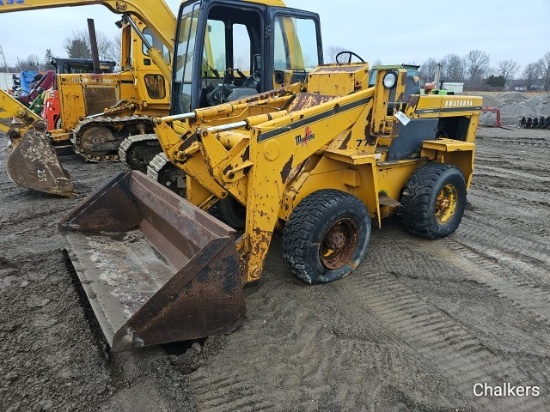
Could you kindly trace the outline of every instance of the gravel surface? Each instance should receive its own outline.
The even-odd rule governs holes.
[[[87,164],[75,156],[63,157],[63,164],[71,174],[79,196],[69,199],[32,192],[12,184],[5,173],[5,154],[0,152],[0,411],[8,411],[326,411],[355,410],[386,411],[547,411],[550,404],[550,168],[550,130],[535,130],[483,128],[479,131],[475,173],[464,220],[456,233],[440,241],[427,241],[404,233],[395,219],[386,220],[381,230],[374,229],[366,259],[352,275],[335,283],[311,287],[294,278],[282,259],[280,236],[275,235],[261,282],[245,289],[248,319],[234,334],[182,344],[168,345],[107,355],[92,324],[87,320],[89,310],[78,292],[56,223],[97,185],[124,167],[118,163]],[[538,395],[508,396],[475,396],[474,388],[507,386],[538,388]]]
[[[550,117],[550,93],[534,92],[476,92],[472,94],[480,95],[484,98],[483,107],[494,107],[500,109],[501,119],[502,124],[506,126],[518,126],[522,117]],[[482,113],[481,124],[491,125],[495,123],[495,115],[490,113]]]

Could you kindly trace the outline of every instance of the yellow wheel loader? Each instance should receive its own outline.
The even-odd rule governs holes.
[[[60,222],[75,269],[112,351],[233,332],[245,319],[243,286],[259,280],[274,231],[283,227],[283,253],[291,271],[308,283],[332,282],[351,273],[365,258],[373,222],[380,227],[383,218],[398,213],[407,231],[429,238],[445,237],[457,229],[465,209],[466,191],[472,178],[476,132],[482,103],[481,97],[421,95],[417,82],[410,82],[405,68],[378,68],[372,82],[367,62],[352,63],[352,53],[340,55],[337,64],[318,67],[303,80],[278,89],[215,106],[191,110],[209,91],[208,76],[199,83],[192,74],[202,68],[205,26],[209,21],[198,2],[188,2],[179,10],[172,83],[172,116],[155,119],[155,130],[166,158],[185,174],[185,199],[136,171],[118,174],[72,211]],[[267,24],[259,23],[259,33],[265,35],[261,47],[288,47],[293,34],[316,19],[303,13],[286,24],[277,24],[277,17],[291,17],[294,10],[271,8]],[[235,231],[204,211],[228,197],[245,208],[245,232],[235,241]],[[261,63],[275,68],[274,76],[283,80],[292,70],[275,60]],[[257,16],[261,6],[246,8],[235,17],[235,23]],[[230,93],[212,72],[212,88],[221,96]],[[302,57],[306,45],[293,43],[301,47]]]

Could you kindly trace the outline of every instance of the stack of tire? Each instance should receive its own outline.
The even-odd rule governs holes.
[[[534,116],[536,117],[523,117],[520,121],[520,127],[522,128],[533,129],[537,128],[538,129],[545,129],[550,128],[550,116],[546,117],[542,116],[538,117]]]

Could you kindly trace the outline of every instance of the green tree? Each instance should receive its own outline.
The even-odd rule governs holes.
[[[51,65],[51,61],[54,57],[52,52],[51,49],[47,49],[44,58],[44,65],[46,69],[51,69],[54,67]]]
[[[506,78],[503,76],[497,76],[491,75],[490,77],[485,80],[486,84],[492,87],[499,88],[504,88],[506,83]]]
[[[66,38],[64,46],[69,58],[91,58],[91,47],[88,33],[85,29],[78,31],[74,31],[72,37]],[[96,40],[98,48],[99,59],[113,60],[117,62],[120,60],[120,40],[109,41],[102,33],[96,32]]]
[[[75,38],[77,39],[68,39],[68,43],[65,45],[65,49],[67,52],[69,58],[91,58],[91,53],[90,49],[86,43],[86,42],[81,39]]]

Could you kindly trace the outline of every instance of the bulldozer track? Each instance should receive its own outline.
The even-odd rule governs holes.
[[[146,144],[148,150],[152,153],[145,157],[152,159],[159,153],[162,152],[158,138],[155,134],[148,134],[146,135],[136,135],[130,136],[122,141],[119,147],[118,153],[120,161],[127,164],[132,168],[134,168],[128,161],[127,156],[128,152],[132,149],[134,145],[139,144]],[[148,163],[145,166],[145,170],[147,169]]]
[[[88,128],[96,126],[103,126],[112,131],[119,143],[142,125],[147,128],[146,133],[151,133],[153,129],[152,124],[152,119],[146,116],[133,115],[126,117],[102,117],[82,120],[73,131],[72,141],[74,145],[76,153],[83,157],[88,161],[93,162],[112,160],[119,160],[118,145],[113,154],[103,155],[94,155],[87,152],[82,143],[81,138],[83,132]]]

